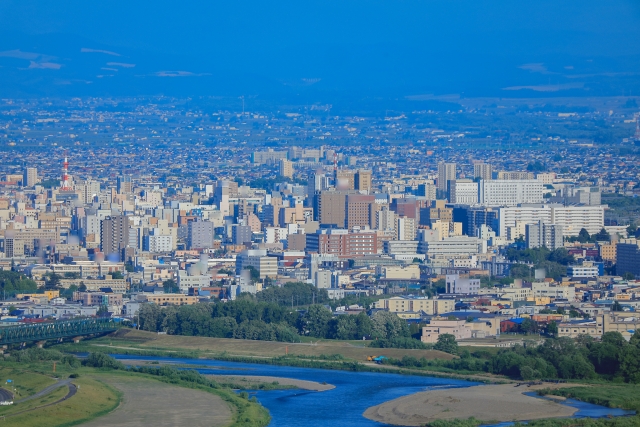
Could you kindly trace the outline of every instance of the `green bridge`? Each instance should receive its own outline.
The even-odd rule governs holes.
[[[39,323],[18,325],[14,326],[0,327],[0,345],[20,343],[24,343],[32,341],[44,341],[46,340],[97,334],[114,331],[120,327],[120,323],[114,319],[108,318],[85,318],[79,319],[63,320]]]

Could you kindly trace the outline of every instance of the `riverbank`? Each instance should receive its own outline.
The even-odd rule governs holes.
[[[490,422],[522,421],[572,416],[578,410],[555,402],[555,401],[528,396],[522,393],[530,392],[549,387],[548,385],[516,387],[512,384],[503,384],[427,391],[401,397],[367,409],[364,413],[364,417],[381,423],[406,426],[420,426],[441,420],[449,420],[473,418]]]
[[[161,334],[131,329],[121,329],[107,337],[94,340],[101,343],[110,343],[114,346],[133,346],[142,350],[147,349],[178,349],[184,352],[190,351],[224,353],[236,356],[267,357],[268,358],[289,355],[315,357],[323,355],[339,354],[345,358],[361,362],[367,361],[367,357],[373,355],[383,355],[387,357],[401,359],[405,356],[430,359],[442,359],[449,360],[455,358],[452,354],[434,350],[402,349],[388,348],[383,349],[366,347],[364,340],[361,344],[344,341],[319,339],[313,342],[301,343],[290,343],[282,342],[186,336]]]

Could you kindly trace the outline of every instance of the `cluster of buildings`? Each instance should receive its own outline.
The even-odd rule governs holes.
[[[22,152],[0,152],[6,174],[0,185],[0,268],[26,275],[42,287],[58,276],[56,286],[66,297],[30,297],[4,303],[31,317],[86,315],[91,311],[133,317],[141,304],[191,304],[212,299],[233,299],[243,292],[254,293],[289,282],[308,282],[337,299],[352,295],[378,296],[420,294],[439,278],[446,278],[446,292],[430,298],[398,296],[408,309],[401,312],[383,304],[377,307],[400,313],[409,321],[420,321],[481,303],[493,314],[515,319],[565,300],[570,304],[594,304],[614,299],[635,312],[636,294],[623,292],[629,299],[617,299],[621,282],[634,289],[633,279],[640,279],[640,253],[637,236],[626,229],[629,224],[607,218],[606,194],[634,195],[640,175],[633,156],[613,156],[607,147],[593,147],[567,139],[551,137],[554,150],[472,150],[459,142],[486,138],[471,131],[445,132],[432,126],[418,126],[403,116],[381,119],[328,116],[327,111],[270,115],[188,110],[183,114],[160,104],[137,108],[134,113],[111,114],[106,100],[93,100],[82,107],[66,104],[67,116],[34,105],[27,109],[8,104],[1,114],[8,126],[0,130],[0,141],[23,144]],[[479,277],[508,277],[515,262],[504,257],[508,247],[566,249],[578,260],[567,268],[567,281],[549,284],[544,276],[534,283],[502,287],[480,287]],[[570,243],[585,231],[594,236],[604,228],[610,237],[606,242]],[[575,116],[555,116],[544,120],[573,121]],[[598,163],[585,162],[587,148]],[[614,264],[620,280],[609,277]],[[606,119],[625,122],[621,114]]]

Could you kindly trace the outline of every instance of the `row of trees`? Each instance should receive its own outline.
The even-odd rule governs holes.
[[[566,275],[566,266],[572,264],[575,260],[572,254],[571,256],[566,249],[562,248],[551,251],[545,247],[521,250],[514,248],[509,248],[506,252],[506,257],[511,261],[531,263],[534,267],[524,264],[516,264],[511,266],[510,271],[510,276],[516,278],[529,278],[533,277],[532,272],[533,268],[544,268],[546,271],[546,276],[558,279],[562,276]]]
[[[17,272],[0,270],[0,284],[3,294],[9,296],[13,296],[17,293],[28,293],[35,292],[38,287],[35,281]]]
[[[588,336],[583,336],[575,340],[566,337],[546,340],[542,345],[520,346],[502,350],[496,354],[485,351],[477,351],[472,354],[466,350],[460,354],[461,358],[452,360],[432,360],[409,358],[389,362],[400,366],[419,367],[432,367],[437,366],[461,371],[474,372],[482,371],[526,380],[541,379],[603,379],[617,382],[640,383],[640,330],[636,332],[628,343],[619,332],[606,332],[599,342]]]
[[[331,310],[321,305],[310,305],[306,311],[299,311],[271,302],[259,302],[248,299],[242,299],[225,303],[204,303],[179,307],[173,306],[164,308],[151,304],[146,304],[141,307],[139,313],[139,327],[144,330],[155,332],[161,331],[176,335],[200,336],[297,342],[300,336],[309,336],[318,338],[352,340],[368,337],[389,340],[397,338],[410,338],[411,334],[407,323],[394,314],[380,311],[370,318],[365,312],[355,315],[334,316]]]

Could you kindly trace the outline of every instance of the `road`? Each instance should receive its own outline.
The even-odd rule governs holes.
[[[31,400],[41,396],[45,395],[62,386],[67,385],[69,390],[67,394],[63,398],[51,403],[45,405],[39,406],[26,410],[21,411],[7,415],[2,417],[3,419],[15,416],[38,409],[54,405],[66,400],[71,397],[75,395],[77,391],[76,385],[72,384],[70,379],[65,379],[58,382],[48,387],[33,395],[21,400],[13,403],[19,403]]]
[[[9,402],[13,401],[13,393],[5,389],[1,388],[0,389],[0,402]]]
[[[19,400],[14,402],[15,404],[26,402],[40,397],[48,394],[56,389],[61,387],[65,385],[70,385],[72,379],[68,378],[67,379],[61,380],[54,384],[45,388],[42,390],[28,397]]]

